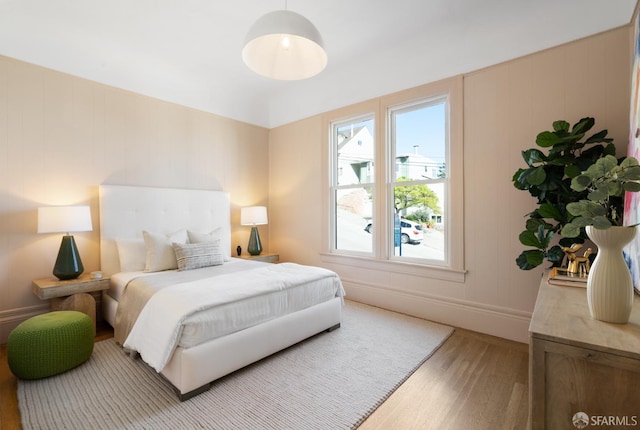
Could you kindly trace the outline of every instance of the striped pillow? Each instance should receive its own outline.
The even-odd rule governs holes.
[[[179,271],[188,270],[218,265],[222,265],[224,261],[224,257],[220,249],[220,240],[218,239],[211,242],[190,244],[186,244],[172,243],[174,250]]]

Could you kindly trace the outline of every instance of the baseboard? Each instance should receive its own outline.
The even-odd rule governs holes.
[[[450,298],[432,296],[411,291],[365,284],[343,279],[343,284],[347,294],[347,299],[442,323],[523,343],[528,343],[529,339],[528,331],[531,317],[530,313],[516,310]]]
[[[10,332],[19,324],[29,318],[49,311],[49,305],[48,301],[43,304],[20,308],[2,311],[0,311],[0,344],[6,344]]]

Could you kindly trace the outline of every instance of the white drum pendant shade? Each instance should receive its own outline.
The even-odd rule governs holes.
[[[280,80],[299,80],[309,78],[319,73],[326,67],[327,57],[320,34],[314,25],[304,17],[291,11],[282,10],[269,13],[257,20],[248,32],[242,54],[243,59],[249,68],[258,74],[270,78]]]

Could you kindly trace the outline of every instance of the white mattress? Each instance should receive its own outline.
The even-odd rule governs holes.
[[[186,318],[178,346],[185,348],[189,348],[205,342],[270,320],[344,295],[342,288],[337,289],[333,279],[328,278],[296,286],[296,287],[253,297],[199,312]],[[157,273],[133,272],[115,274],[111,278],[111,286],[107,293],[118,301],[130,281],[141,276],[162,275]],[[242,271],[260,265],[269,264],[235,258],[221,266],[216,266],[216,269],[208,268],[208,272],[214,271],[218,274],[225,274]]]
[[[119,301],[129,282],[138,277],[156,275],[163,273],[174,273],[178,270],[168,270],[164,272],[145,272],[141,271],[129,272],[121,272],[111,275],[110,280],[110,286],[106,293],[107,294],[117,301]],[[240,258],[231,258],[231,260],[220,266],[216,266],[215,270],[221,274],[231,273],[260,265],[270,264],[257,261],[238,259]]]

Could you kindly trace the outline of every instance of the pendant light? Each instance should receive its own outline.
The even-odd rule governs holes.
[[[306,79],[319,74],[327,65],[327,56],[324,50],[322,38],[315,26],[306,18],[296,13],[286,10],[286,2],[284,10],[270,12],[258,19],[249,30],[242,53],[243,60],[248,67],[259,75],[278,80],[297,80]]]

